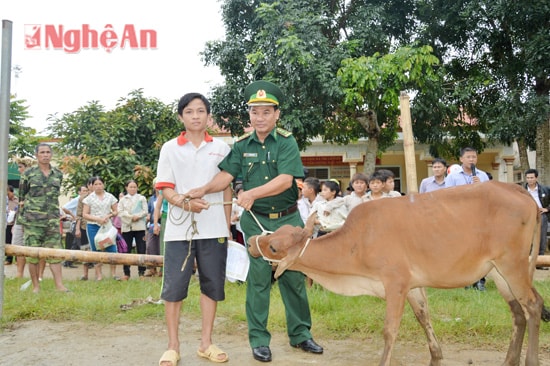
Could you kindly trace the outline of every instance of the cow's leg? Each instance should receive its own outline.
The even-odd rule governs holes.
[[[385,344],[383,353],[379,365],[382,366],[390,366],[392,353],[393,349],[404,310],[405,299],[408,292],[407,288],[400,287],[396,288],[395,286],[390,288],[386,287],[386,311],[383,334]]]
[[[415,288],[410,291],[407,298],[416,317],[416,318],[424,330],[426,335],[431,356],[430,366],[439,366],[443,357],[441,348],[431,324],[428,304],[426,294],[424,288]]]
[[[523,308],[527,310],[528,316],[527,320],[529,336],[525,365],[528,366],[539,366],[539,336],[541,315],[544,302],[543,298],[540,295],[535,288],[531,288],[536,301],[528,301]]]
[[[509,275],[504,274],[502,268],[492,271],[492,273],[495,283],[499,291],[510,307],[513,318],[513,328],[512,335],[506,358],[503,365],[510,366],[517,366],[520,362],[521,350],[526,328],[527,326],[529,330],[529,338],[525,365],[534,366],[539,365],[538,354],[538,342],[540,322],[540,318],[543,300],[535,290],[531,288],[530,280],[528,275],[519,271],[508,271]]]

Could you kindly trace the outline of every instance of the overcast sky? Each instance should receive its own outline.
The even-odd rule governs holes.
[[[187,92],[200,92],[206,95],[211,87],[222,82],[218,69],[204,67],[199,54],[207,41],[224,39],[219,0],[152,1],[148,0],[98,0],[91,2],[64,0],[18,0],[14,1],[2,1],[0,5],[0,18],[13,22],[12,51],[12,68],[18,66],[21,70],[17,76],[12,71],[11,90],[20,99],[26,99],[32,118],[24,123],[41,131],[47,126],[46,117],[51,114],[72,112],[93,100],[97,100],[108,109],[114,108],[118,100],[133,90],[143,88],[145,96],[157,98],[166,103],[174,101]],[[71,39],[82,37],[82,31],[85,26],[98,34],[98,47],[73,52],[46,46],[46,26],[60,34],[58,26],[62,26],[64,39],[58,38],[66,49],[75,48]],[[140,48],[139,33],[142,29],[156,31],[157,47],[153,50],[148,43]],[[109,52],[103,47],[108,41],[101,42],[101,35],[110,36],[113,44],[112,34],[116,34],[118,44]],[[132,49],[130,42],[132,26],[136,33],[138,41],[137,49]],[[125,49],[119,47],[122,37],[127,40]],[[114,32],[110,33],[104,32],[110,29]]]

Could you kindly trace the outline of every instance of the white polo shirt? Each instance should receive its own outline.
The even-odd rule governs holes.
[[[211,181],[220,170],[218,165],[230,151],[230,147],[222,141],[212,137],[207,132],[200,146],[196,148],[192,143],[185,139],[185,131],[180,136],[165,143],[161,150],[158,162],[156,184],[156,189],[173,188],[178,194],[184,194],[194,188],[200,187]],[[169,204],[168,214],[164,236],[165,242],[184,240],[228,237],[229,233],[223,205],[223,192],[209,193],[202,198],[213,204],[208,209],[193,215],[197,225],[198,233],[191,236],[191,216],[189,212]]]

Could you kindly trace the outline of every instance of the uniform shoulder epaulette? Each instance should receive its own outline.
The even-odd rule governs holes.
[[[237,142],[241,141],[251,136],[253,132],[254,131],[250,131],[240,136],[236,139]]]
[[[288,137],[292,135],[292,132],[286,130],[282,128],[278,127],[277,130],[277,132],[278,134],[283,136],[284,137]]]

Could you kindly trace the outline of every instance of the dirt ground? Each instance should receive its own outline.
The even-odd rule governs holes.
[[[0,365],[37,366],[77,365],[82,366],[113,365],[158,365],[158,359],[164,350],[167,340],[164,323],[156,322],[102,327],[94,324],[67,322],[32,321],[19,323],[13,329],[0,333]],[[344,340],[316,339],[325,349],[324,355],[313,355],[290,347],[285,334],[275,333],[271,345],[274,360],[269,364],[290,366],[305,365],[378,365],[383,345],[382,336],[364,342]],[[442,344],[445,366],[481,365],[501,365],[505,357],[505,350],[472,350],[467,344]],[[215,341],[230,357],[229,364],[247,366],[258,366],[262,364],[253,359],[247,342],[246,327],[229,334],[215,334]],[[178,365],[202,366],[214,364],[197,356],[196,351],[200,337],[200,324],[195,321],[189,321],[182,317],[180,329],[182,359]],[[429,352],[426,346],[407,344],[398,341],[395,348],[392,366],[424,366],[429,364]],[[540,360],[542,366],[550,366],[550,355],[547,348],[541,345]],[[82,269],[67,269],[63,268],[64,278],[79,278]],[[15,265],[5,267],[6,278],[14,277]],[[547,271],[538,271],[537,276],[548,276]],[[48,268],[44,277],[51,276]]]

